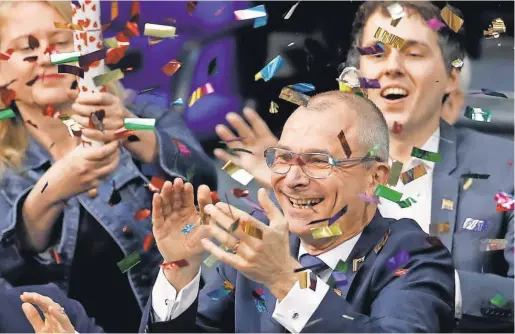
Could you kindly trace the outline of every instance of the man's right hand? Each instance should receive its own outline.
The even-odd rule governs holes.
[[[209,226],[206,219],[202,219],[203,209],[207,204],[212,204],[209,186],[201,185],[198,189],[198,199],[200,212],[195,209],[193,187],[191,183],[186,183],[180,178],[176,178],[173,183],[166,181],[160,194],[154,194],[152,215],[153,227],[153,232],[157,246],[166,263],[186,259],[188,266],[180,268],[174,268],[164,271],[169,282],[179,291],[197,275],[203,260],[204,250],[199,240],[210,236]],[[183,231],[189,224],[193,225],[187,233]]]
[[[226,162],[230,160],[236,165],[252,174],[256,180],[263,186],[267,188],[271,188],[271,173],[266,164],[264,156],[264,150],[269,147],[277,145],[278,141],[262,118],[253,109],[245,108],[243,113],[249,124],[240,115],[233,113],[227,114],[226,119],[237,132],[239,137],[244,137],[244,140],[230,141],[237,138],[230,129],[224,125],[217,125],[216,131],[220,138],[225,142],[230,149],[239,148],[245,149],[252,152],[252,154],[241,152],[237,152],[235,156],[221,149],[215,149],[214,153],[217,158]]]

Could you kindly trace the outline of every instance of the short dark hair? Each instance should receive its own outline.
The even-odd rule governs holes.
[[[346,65],[342,66],[353,66],[359,69],[359,63],[360,55],[357,49],[360,45],[362,39],[364,27],[371,16],[378,10],[384,15],[390,16],[387,7],[395,1],[365,1],[359,8],[352,25],[351,38],[351,46],[348,52]],[[457,34],[446,26],[438,30],[439,44],[447,73],[450,75],[452,68],[451,62],[456,59],[463,59],[465,55],[464,49],[460,40],[464,34],[463,26]],[[435,17],[440,19],[440,9],[429,1],[402,1],[398,2],[404,7],[415,12],[425,21]],[[463,18],[463,14],[458,9],[448,5],[457,15]]]

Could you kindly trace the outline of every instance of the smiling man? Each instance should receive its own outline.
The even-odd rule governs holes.
[[[224,203],[210,205],[209,188],[202,186],[197,191],[201,215],[194,207],[192,185],[179,179],[165,184],[161,194],[155,194],[153,205],[153,224],[155,240],[165,262],[155,284],[140,329],[152,332],[293,332],[450,332],[454,326],[454,270],[448,250],[421,230],[415,221],[408,219],[395,220],[382,218],[373,200],[364,202],[388,179],[388,131],[385,120],[375,105],[366,99],[351,94],[335,91],[317,95],[309,100],[308,106],[298,108],[288,119],[277,147],[266,149],[266,161],[273,175],[271,182],[283,213],[274,205],[263,188],[258,193],[259,201],[271,222],[268,226],[246,213]],[[200,270],[205,249],[220,261],[200,288]],[[373,155],[369,152],[377,142],[383,145]],[[225,249],[212,242],[219,241]]]

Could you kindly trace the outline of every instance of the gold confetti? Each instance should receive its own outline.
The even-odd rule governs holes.
[[[214,264],[219,260],[212,254],[210,254],[204,261],[203,263],[208,267],[211,268],[213,264]]]
[[[272,101],[271,102],[270,106],[269,111],[271,114],[275,114],[278,113],[279,109],[278,111],[278,104],[276,102]]]
[[[175,37],[176,29],[176,28],[172,26],[160,25],[156,24],[146,23],[145,25],[144,32],[144,36],[163,38],[171,38]]]
[[[451,63],[452,66],[459,69],[463,67],[464,63],[463,60],[462,60],[458,58],[458,59],[453,60]]]
[[[299,284],[299,285],[301,289],[305,289],[308,287],[309,275],[308,271],[303,271],[298,273],[297,273]]]
[[[484,35],[487,39],[496,38],[500,37],[500,33],[504,33],[506,32],[506,28],[504,23],[502,19],[498,18],[493,20],[487,31],[483,31]]]
[[[328,237],[338,236],[342,234],[342,232],[338,224],[332,224],[334,225],[312,228],[310,229],[313,237],[315,239],[329,238]]]
[[[429,226],[429,234],[432,236],[444,234],[446,234],[450,232],[450,226],[449,222],[443,222],[445,223],[441,223],[431,224]]]
[[[54,22],[54,24],[55,28],[60,29],[66,29],[83,31],[83,27],[81,25],[69,23]]]
[[[231,161],[228,161],[221,169],[225,171],[235,180],[246,186],[250,183],[254,177],[248,172],[246,170],[242,169],[236,165]]]
[[[442,9],[440,14],[442,19],[447,25],[452,30],[457,33],[460,29],[464,22],[464,20],[454,13],[449,6],[447,6]]]
[[[425,165],[418,165],[401,174],[401,180],[403,184],[407,184],[427,174],[427,172],[424,166]]]
[[[442,199],[442,203],[441,208],[443,210],[448,210],[452,211],[453,210],[454,202],[452,200]]]
[[[357,272],[359,270],[360,266],[360,264],[364,263],[365,256],[363,256],[363,257],[355,259],[353,259],[353,272]]]
[[[263,231],[260,229],[247,223],[246,223],[244,224],[243,225],[243,231],[250,236],[262,240],[263,236]]]
[[[473,183],[473,179],[472,178],[468,178],[464,184],[463,186],[463,190],[468,190],[472,184]]]
[[[379,27],[378,28],[374,36],[374,38],[378,39],[380,41],[397,49],[401,49],[403,46],[405,42],[405,40]]]

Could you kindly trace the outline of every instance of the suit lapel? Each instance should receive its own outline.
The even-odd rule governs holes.
[[[384,236],[387,230],[389,225],[383,218],[377,209],[376,213],[368,226],[363,231],[361,235],[346,261],[348,265],[347,275],[348,282],[341,290],[342,294],[342,298],[346,298],[352,287],[353,280],[359,272],[367,255],[381,240]]]
[[[452,248],[453,236],[455,229],[457,206],[459,198],[460,179],[450,175],[456,169],[457,163],[457,141],[455,129],[444,121],[440,119],[440,137],[453,142],[451,143],[440,139],[439,150],[443,160],[435,164],[435,169],[433,174],[432,189],[431,218],[431,224],[449,223],[450,227],[450,232],[444,234],[438,235],[443,244],[452,252]],[[441,206],[446,199],[447,208]],[[452,203],[452,210],[447,206]]]
[[[276,304],[276,298],[271,292],[268,288],[264,287],[264,295],[267,305],[267,312],[264,312],[261,318],[261,332],[274,332],[276,333],[285,331],[284,327],[274,320],[272,316],[274,312]],[[293,258],[297,259],[300,242],[299,238],[292,234],[290,234],[289,245],[290,243],[290,253]]]

